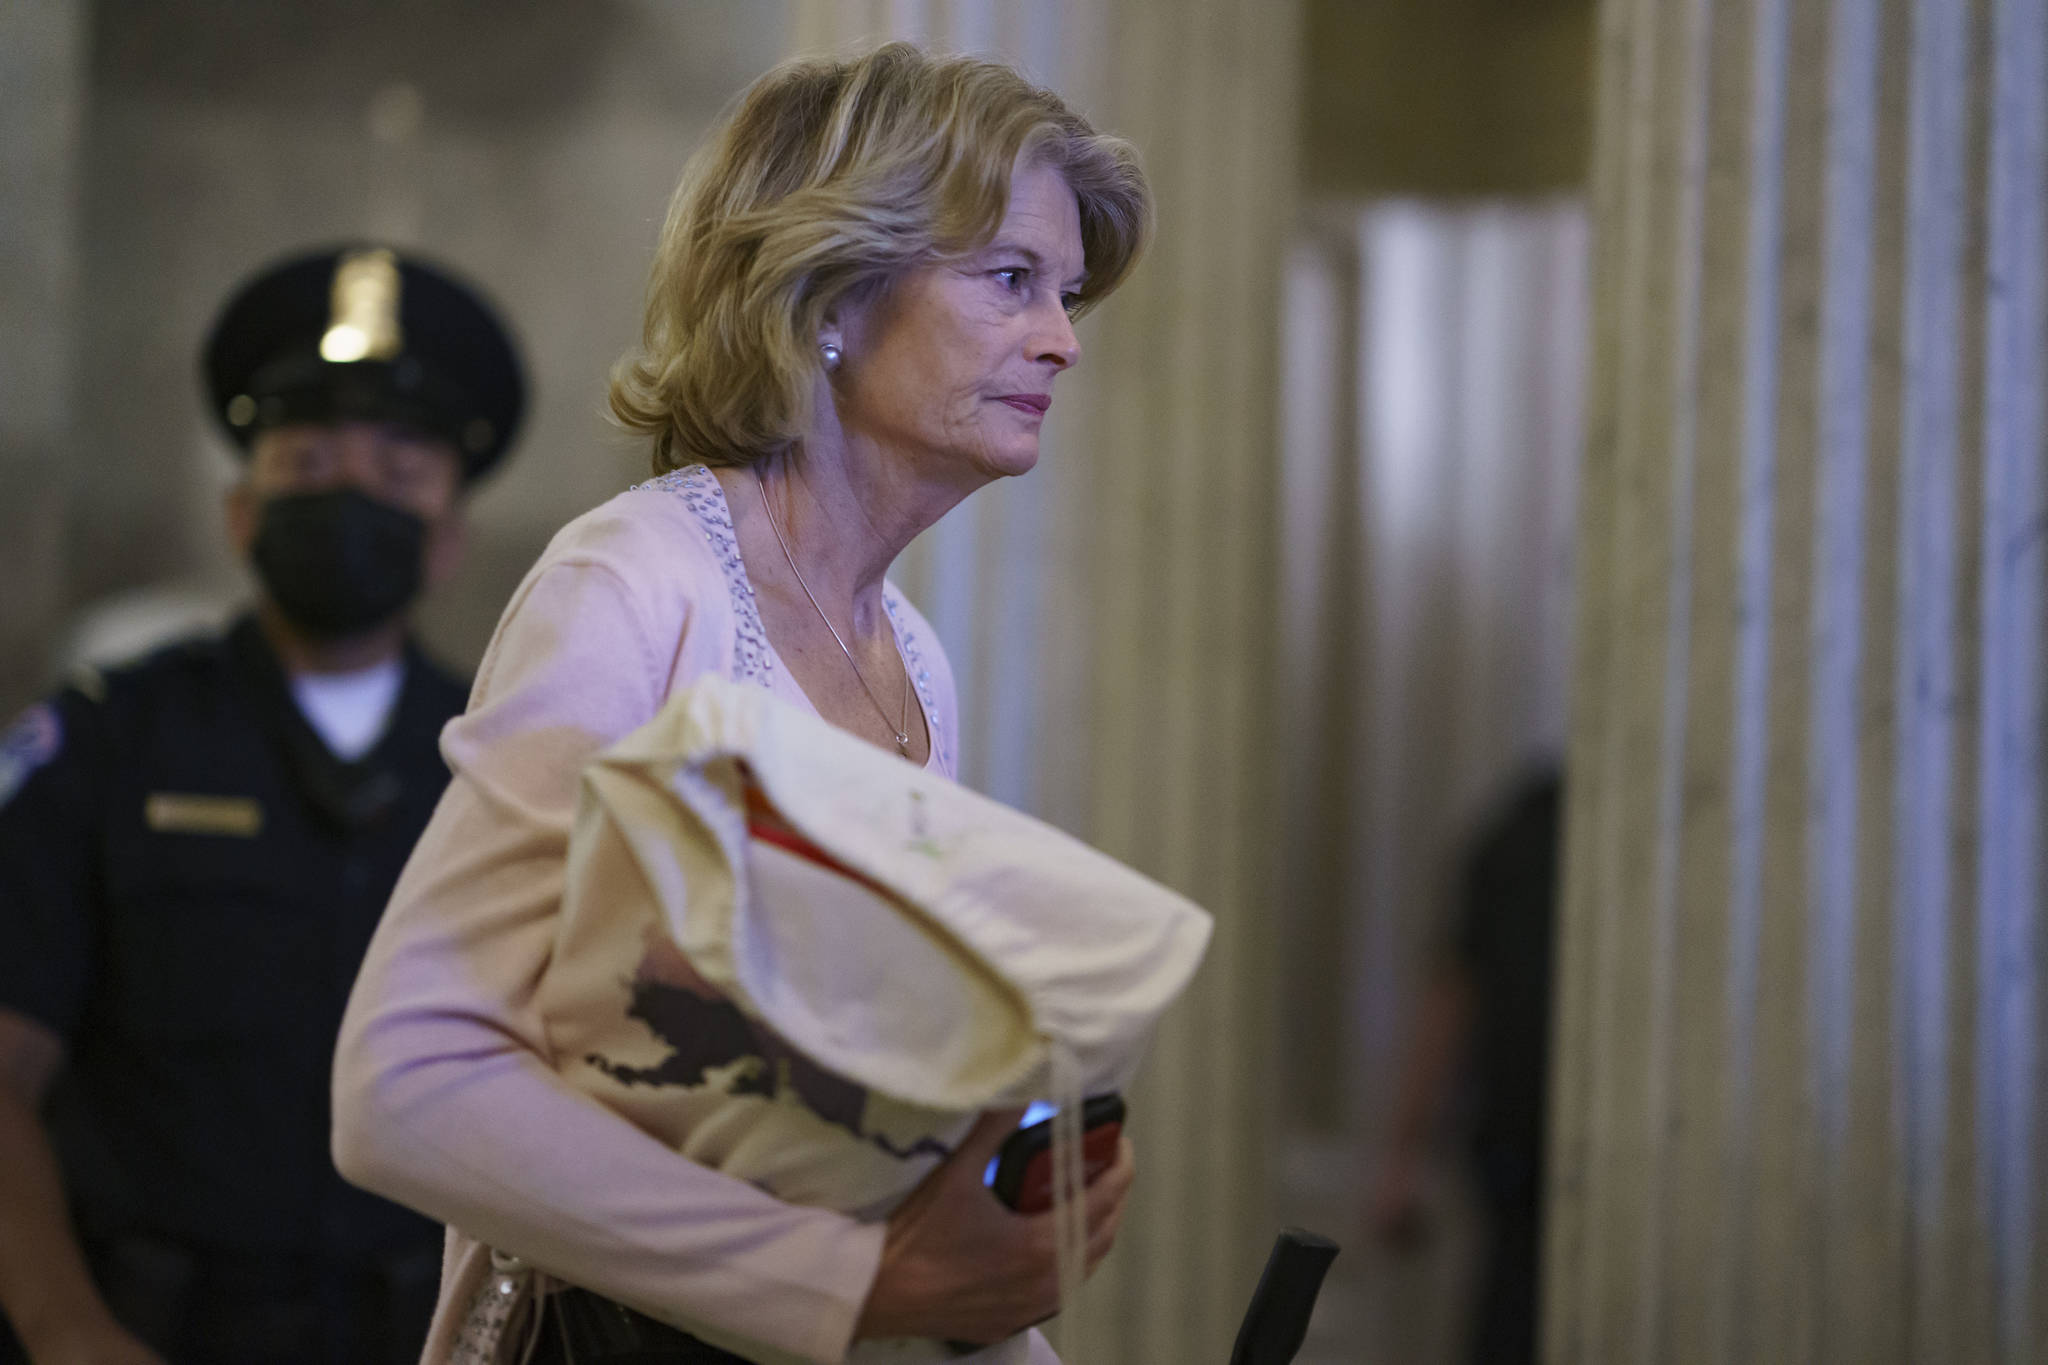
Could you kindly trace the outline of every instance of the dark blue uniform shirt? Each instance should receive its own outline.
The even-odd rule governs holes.
[[[385,734],[359,762],[337,760],[299,713],[284,675],[253,620],[244,619],[221,637],[191,640],[68,688],[15,723],[0,763],[0,1005],[39,1020],[65,1039],[69,1051],[47,1114],[81,1235],[90,1247],[136,1237],[242,1263],[371,1267],[436,1249],[440,1230],[423,1218],[343,1183],[329,1160],[329,1078],[335,1034],[354,975],[400,870],[447,782],[437,735],[465,703],[464,688],[408,648],[401,691]]]

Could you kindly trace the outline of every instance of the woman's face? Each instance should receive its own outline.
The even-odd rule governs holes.
[[[924,476],[972,484],[1028,472],[1037,461],[1039,435],[1058,375],[1078,362],[1079,351],[1068,313],[1085,275],[1077,201],[1059,171],[1031,164],[1014,170],[1007,213],[989,245],[965,259],[908,272],[866,305],[848,310],[839,331],[821,338],[841,345],[843,360],[831,381],[839,421],[849,440],[872,442],[918,466]]]

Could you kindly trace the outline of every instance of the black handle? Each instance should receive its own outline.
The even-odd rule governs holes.
[[[1340,1249],[1333,1241],[1298,1228],[1287,1228],[1280,1233],[1262,1273],[1239,1332],[1230,1365],[1289,1365],[1299,1351],[1326,1272]]]

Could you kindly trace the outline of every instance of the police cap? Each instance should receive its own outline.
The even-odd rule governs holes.
[[[473,480],[495,464],[512,443],[525,401],[522,368],[509,332],[477,291],[447,271],[387,247],[364,245],[324,250],[275,263],[247,281],[227,302],[210,333],[201,359],[211,408],[231,439],[246,452],[259,430],[289,423],[369,420],[397,422],[449,441],[462,457],[465,480]]]

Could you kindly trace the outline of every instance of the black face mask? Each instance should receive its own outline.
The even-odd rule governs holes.
[[[273,497],[264,504],[252,552],[254,567],[273,601],[292,624],[318,638],[344,638],[385,624],[412,602],[422,586],[425,524],[421,518],[350,488]]]

